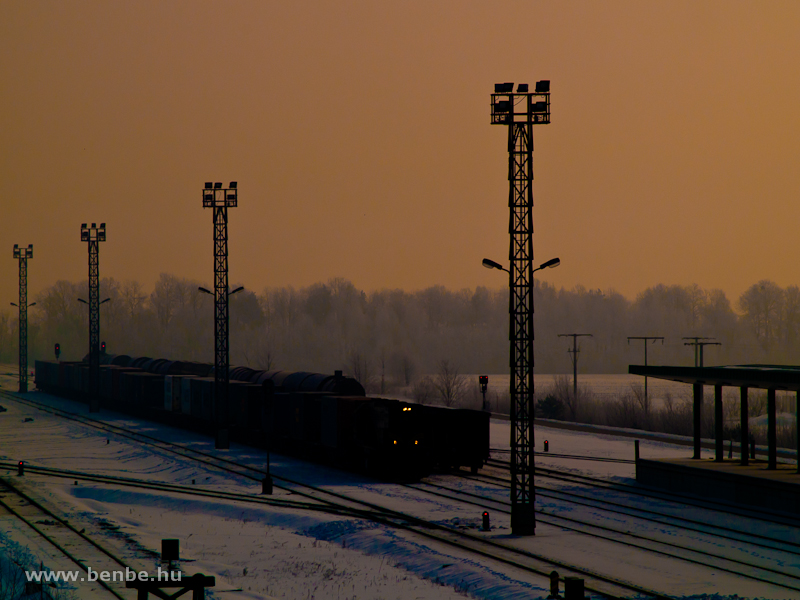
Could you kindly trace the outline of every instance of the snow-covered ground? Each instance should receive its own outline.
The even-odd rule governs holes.
[[[200,572],[218,577],[211,598],[425,599],[442,598],[545,598],[549,592],[548,581],[411,534],[361,520],[309,511],[160,492],[29,475],[13,481],[62,512],[128,560],[154,572],[161,538],[178,538],[186,574]],[[0,399],[8,411],[0,414],[1,458],[35,465],[173,483],[257,495],[258,483],[65,420],[9,400]],[[800,592],[785,591],[724,572],[594,538],[540,520],[535,538],[510,537],[508,516],[488,504],[494,530],[486,535],[504,543],[621,578],[680,597],[715,593],[741,597],[800,598]],[[482,508],[404,487],[272,455],[273,474],[283,475],[442,523],[455,523],[477,531]],[[547,438],[551,452],[633,459],[633,439],[543,428],[536,430],[537,451]],[[664,526],[657,529],[664,535],[697,548],[714,547],[721,554],[745,557],[782,570],[798,569],[800,557],[729,542]],[[654,526],[610,516],[599,509],[571,505],[541,494],[536,507],[554,513],[651,534]],[[537,455],[537,464],[629,482],[635,477],[633,464],[580,461]],[[207,438],[103,411],[101,419],[213,452],[213,443]],[[444,485],[482,492],[503,501],[509,493],[497,487],[441,474],[430,479]],[[48,559],[32,532],[6,518],[0,521],[5,536],[28,545],[47,563]],[[687,456],[687,448],[642,440],[640,453],[645,458]],[[748,519],[712,515],[700,509],[672,508],[677,513],[749,529],[755,527]],[[247,465],[263,466],[267,457],[260,451],[235,445],[223,454]],[[509,424],[492,421],[492,447],[508,448]],[[82,413],[84,406],[33,392],[28,397]],[[796,533],[775,525],[767,532],[797,540]],[[638,499],[635,506],[665,508],[661,501]],[[289,491],[276,489],[275,498],[302,499]],[[541,481],[542,487],[570,489],[578,486]],[[12,378],[0,378],[3,390],[13,389]],[[609,492],[593,491],[596,497],[621,498]]]

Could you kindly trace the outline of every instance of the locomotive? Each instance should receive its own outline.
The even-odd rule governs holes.
[[[229,424],[231,439],[322,463],[365,472],[381,478],[418,478],[435,470],[468,467],[475,473],[489,457],[489,412],[424,405],[386,398],[367,397],[364,387],[356,380],[337,371],[332,376],[318,373],[254,370],[247,367],[229,367],[228,407],[217,407],[214,403],[214,366],[203,363],[103,354],[100,367],[100,403],[105,408],[209,434],[219,420]],[[35,361],[35,382],[38,390],[88,403],[89,367],[87,358],[80,362]]]

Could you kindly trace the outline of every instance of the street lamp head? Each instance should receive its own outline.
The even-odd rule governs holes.
[[[110,296],[109,298],[107,298],[100,302],[100,304],[102,304],[110,301],[111,300]]]
[[[28,307],[31,307],[36,305],[36,302],[34,302],[30,304],[29,303]]]
[[[12,302],[9,304],[12,306],[18,306],[16,303]]]
[[[84,303],[84,304],[88,304],[89,303],[85,300],[81,298],[77,298],[78,301]]]
[[[482,259],[482,265],[487,268],[492,269],[504,270],[502,266],[498,263],[487,258]]]
[[[213,295],[213,293],[207,289],[203,287],[198,287],[198,290],[201,292],[211,295]]]
[[[244,286],[241,286],[228,293],[229,296],[234,294],[244,289]]]
[[[560,259],[556,257],[540,265],[539,269],[550,268],[554,268],[559,266],[560,264]]]

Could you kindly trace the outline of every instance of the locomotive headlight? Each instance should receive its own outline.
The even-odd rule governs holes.
[[[416,446],[418,443],[418,442],[416,439],[414,443]]]
[[[394,440],[394,445],[397,445],[397,440]]]

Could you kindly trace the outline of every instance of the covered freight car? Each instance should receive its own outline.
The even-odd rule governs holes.
[[[476,471],[489,456],[489,414],[479,411],[420,405],[383,398],[367,398],[362,384],[338,371],[331,375],[307,372],[259,371],[244,367],[231,367],[227,419],[233,440],[297,455],[319,462],[365,471],[383,478],[416,477],[438,468],[468,467]],[[218,417],[214,401],[213,367],[207,364],[123,355],[104,355],[101,368],[101,401],[103,406],[194,430],[209,432],[215,428]],[[51,361],[36,361],[36,385],[43,391],[88,401],[88,365],[84,363],[55,363]]]

